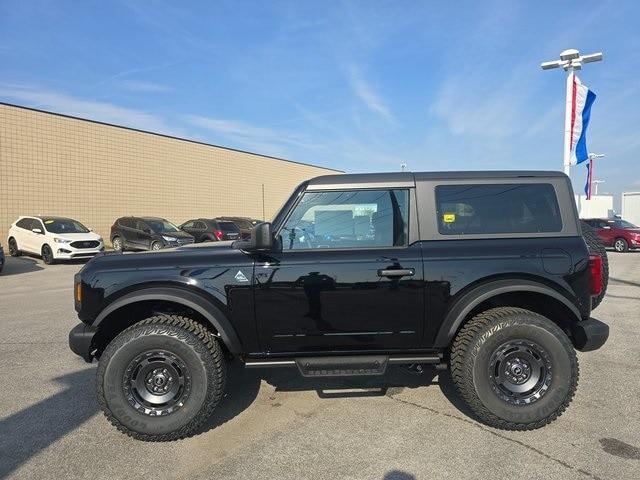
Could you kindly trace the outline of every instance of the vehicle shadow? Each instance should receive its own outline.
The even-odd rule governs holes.
[[[5,264],[0,276],[0,277],[21,274],[41,270],[43,270],[43,268],[36,259],[27,257],[18,257],[18,258],[7,256],[5,259]]]
[[[95,368],[88,368],[54,379],[64,386],[63,390],[37,403],[27,407],[11,415],[0,421],[0,478],[5,478],[24,463],[55,442],[77,428],[98,412],[98,406],[92,389],[88,389],[87,385],[93,383],[95,378]]]

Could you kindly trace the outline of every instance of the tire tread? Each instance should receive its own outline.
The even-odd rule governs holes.
[[[162,333],[179,337],[193,347],[205,363],[207,368],[212,369],[214,381],[208,383],[204,404],[194,418],[185,425],[175,431],[163,434],[147,434],[134,431],[123,424],[116,418],[107,405],[104,394],[104,375],[106,370],[101,359],[97,374],[97,388],[99,404],[104,414],[111,424],[123,433],[138,440],[154,442],[163,442],[179,440],[195,435],[222,399],[224,392],[226,369],[223,352],[217,340],[205,326],[187,317],[173,314],[158,314],[136,323],[119,334],[108,346],[103,355],[108,357],[125,344],[143,335]]]
[[[579,367],[577,358],[570,340],[558,326],[539,314],[518,307],[498,307],[480,313],[468,321],[458,333],[452,345],[450,363],[451,376],[460,396],[478,418],[488,425],[498,429],[509,430],[531,430],[540,428],[556,420],[566,409],[573,399],[577,388],[579,377]],[[532,315],[539,318],[546,328],[550,328],[568,351],[573,352],[570,356],[573,375],[569,391],[562,403],[558,408],[541,420],[527,423],[517,423],[502,419],[494,414],[485,407],[476,393],[473,381],[473,359],[478,353],[478,341],[481,336],[490,334],[492,326],[505,321],[514,316],[523,314]]]

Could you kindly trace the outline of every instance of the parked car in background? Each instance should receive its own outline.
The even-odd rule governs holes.
[[[251,231],[254,226],[263,221],[245,217],[229,217],[225,216],[223,217],[217,217],[216,220],[233,222],[235,224],[239,227],[242,239],[249,239],[251,235]]]
[[[2,245],[0,245],[0,273],[2,272],[4,265],[5,261],[5,257],[4,252]]]
[[[43,216],[22,216],[10,226],[8,237],[8,243],[9,253],[15,257],[25,253],[29,253],[41,256],[45,264],[52,264],[59,260],[68,260],[80,258],[89,258],[104,250],[103,239],[77,220],[63,217]]]
[[[181,230],[188,233],[194,237],[196,243],[205,242],[217,241],[236,240],[240,239],[240,229],[235,223],[228,221],[212,219],[205,219],[201,218],[187,221],[180,226]]]
[[[640,248],[640,227],[622,219],[618,218],[612,219],[586,219],[585,222],[589,224],[596,232],[596,233],[606,247],[612,247],[619,252],[625,252],[631,249]]]
[[[194,238],[189,234],[180,230],[177,226],[165,219],[157,217],[121,217],[115,221],[111,228],[110,238],[113,248],[118,251],[133,250],[159,250],[163,248],[175,247],[187,244],[194,243]]]

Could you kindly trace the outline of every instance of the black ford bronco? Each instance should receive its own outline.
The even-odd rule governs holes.
[[[495,428],[524,430],[542,427],[562,414],[576,392],[579,370],[575,350],[588,351],[602,347],[608,336],[608,326],[591,317],[592,303],[602,290],[602,257],[590,254],[582,234],[569,178],[557,172],[455,172],[334,175],[315,178],[300,184],[271,222],[255,226],[250,240],[191,245],[158,252],[101,254],[85,265],[75,278],[75,307],[82,322],[70,332],[70,348],[89,362],[99,358],[96,395],[107,417],[119,430],[141,440],[174,440],[195,434],[223,397],[227,362],[234,357],[249,367],[293,367],[306,377],[380,375],[392,364],[432,364],[443,369],[447,365],[459,393],[478,419]]]

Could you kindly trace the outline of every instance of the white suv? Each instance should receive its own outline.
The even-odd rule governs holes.
[[[13,256],[19,256],[22,252],[40,255],[46,264],[51,264],[59,260],[69,260],[77,258],[89,258],[104,250],[103,239],[97,234],[92,232],[78,221],[64,217],[22,216],[10,226],[8,237],[9,253]]]

